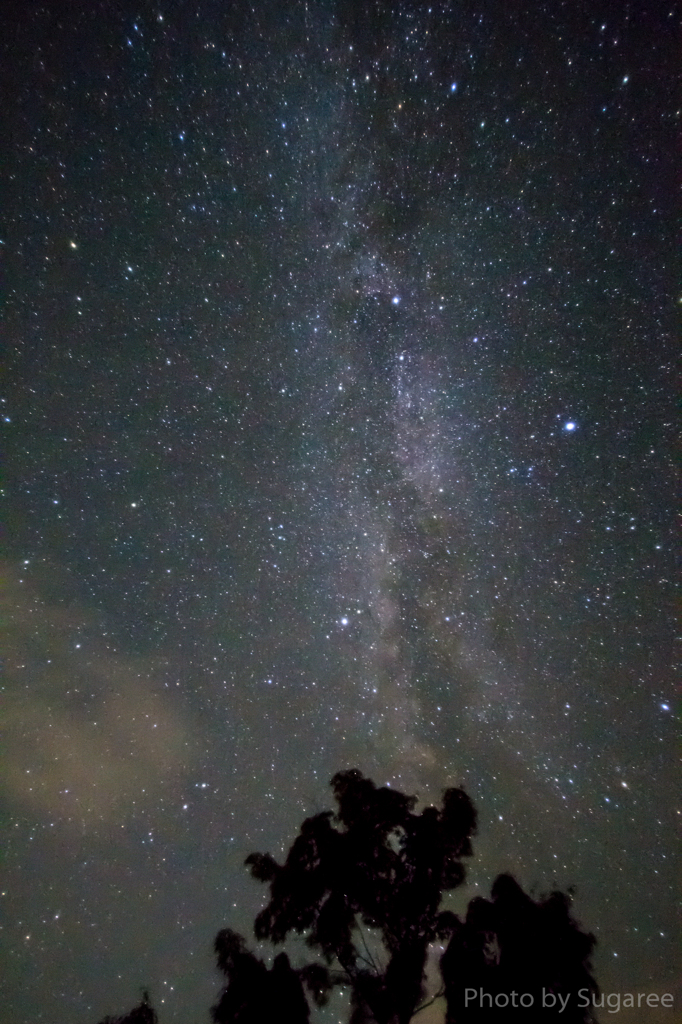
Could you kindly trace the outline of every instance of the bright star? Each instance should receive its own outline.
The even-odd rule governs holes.
[[[569,421],[564,424],[564,430],[568,432],[573,432],[576,428],[577,424],[573,421]]]

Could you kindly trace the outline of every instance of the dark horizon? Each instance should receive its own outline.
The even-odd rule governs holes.
[[[480,815],[463,905],[507,871],[533,896],[575,886],[574,916],[598,937],[594,971],[603,992],[678,991],[673,750],[678,724],[673,688],[673,360],[676,336],[675,171],[678,18],[666,4],[352,3],[123,3],[74,5],[9,4],[4,14],[5,129],[11,145],[3,173],[7,364],[4,391],[7,743],[1,802],[8,828],[2,999],[8,1024],[89,1024],[134,1005],[145,986],[163,1024],[205,1023],[220,984],[211,953],[215,933],[229,926],[247,937],[264,895],[243,867],[254,849],[282,855],[303,819],[329,807],[329,779],[346,767],[436,804],[447,787],[464,786]]]

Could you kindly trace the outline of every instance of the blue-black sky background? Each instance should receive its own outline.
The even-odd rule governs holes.
[[[597,977],[605,990],[671,991],[678,983],[673,902],[676,810],[673,793],[671,366],[675,335],[674,148],[679,122],[679,9],[664,2],[288,2],[28,3],[5,7],[3,229],[6,360],[4,387],[7,765],[2,782],[6,828],[3,1022],[84,1024],[131,1006],[147,984],[163,1024],[200,1024],[219,989],[210,944],[221,926],[247,930],[265,895],[241,865],[251,850],[283,852],[304,816],[330,806],[329,778],[346,766],[435,802],[444,787],[463,783],[479,808],[480,826],[467,894],[486,891],[497,871],[510,870],[536,892],[576,885],[576,915],[598,936]]]

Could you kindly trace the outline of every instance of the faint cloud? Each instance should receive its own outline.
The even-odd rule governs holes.
[[[55,571],[50,572],[49,579],[23,566],[3,565],[2,570],[7,583],[2,598],[2,612],[5,623],[5,768],[1,785],[4,797],[20,809],[84,828],[95,818],[98,824],[123,822],[132,811],[151,802],[166,784],[186,774],[194,746],[190,739],[188,723],[164,687],[167,661],[113,650],[93,613],[76,601],[56,598]]]

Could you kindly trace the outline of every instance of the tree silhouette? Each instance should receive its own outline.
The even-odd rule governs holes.
[[[569,898],[558,891],[536,902],[526,895],[513,877],[503,874],[493,884],[490,900],[475,898],[469,905],[465,921],[454,920],[451,939],[441,961],[447,1005],[446,1024],[485,1024],[498,1021],[502,1024],[560,1021],[564,1024],[586,1024],[594,1019],[585,1004],[598,990],[592,974],[589,959],[596,941],[593,935],[584,933],[571,915]]]
[[[286,953],[281,953],[275,958],[272,969],[268,970],[263,962],[245,948],[243,937],[228,928],[218,933],[214,945],[219,969],[228,977],[228,984],[222,991],[218,1002],[211,1011],[214,1024],[264,1024],[269,1021],[286,1020],[287,1024],[308,1024],[310,1012],[303,988],[304,982],[318,1005],[324,1005],[331,986],[328,973],[321,965],[311,964],[297,971],[292,968]]]
[[[354,769],[335,774],[331,784],[338,807],[336,814],[329,811],[305,820],[283,866],[276,863],[269,855],[251,854],[246,862],[255,878],[270,883],[270,902],[255,920],[255,936],[281,943],[290,932],[306,933],[308,945],[321,951],[329,964],[338,964],[341,978],[351,986],[355,1020],[359,1020],[366,1007],[377,1024],[408,1024],[422,997],[424,972],[429,944],[442,933],[449,916],[438,914],[442,894],[462,884],[465,874],[462,858],[471,855],[471,837],[475,830],[477,814],[464,791],[451,788],[444,793],[442,808],[430,807],[415,815],[412,810],[416,800],[388,787],[378,788]],[[371,929],[381,940],[379,951],[375,940],[362,929]]]
[[[99,1024],[157,1024],[158,1020],[157,1015],[150,1003],[148,991],[143,991],[141,1002],[126,1015],[115,1017],[106,1016]]]
[[[596,941],[571,917],[569,897],[557,891],[536,901],[526,894],[511,875],[499,875],[492,887],[490,899],[472,899],[463,920],[450,910],[440,911],[442,896],[464,882],[463,858],[472,855],[471,838],[476,828],[476,812],[468,796],[460,789],[445,790],[441,807],[428,807],[414,814],[415,799],[387,786],[379,788],[354,769],[335,774],[331,784],[338,809],[306,819],[281,866],[268,854],[253,853],[245,860],[254,878],[269,883],[270,900],[253,925],[256,937],[281,944],[292,932],[306,937],[307,944],[325,958],[294,969],[284,951],[276,956],[271,968],[247,948],[243,937],[228,928],[218,932],[214,945],[218,965],[228,981],[211,1011],[213,1024],[310,1024],[310,1005],[305,992],[321,1007],[336,985],[350,987],[350,1024],[407,1024],[429,1003],[423,1003],[425,969],[431,943],[448,941],[440,963],[448,1024],[591,1024],[592,995],[598,992],[589,960]],[[146,991],[140,1004],[124,1017],[106,1018],[100,1024],[158,1024]]]

